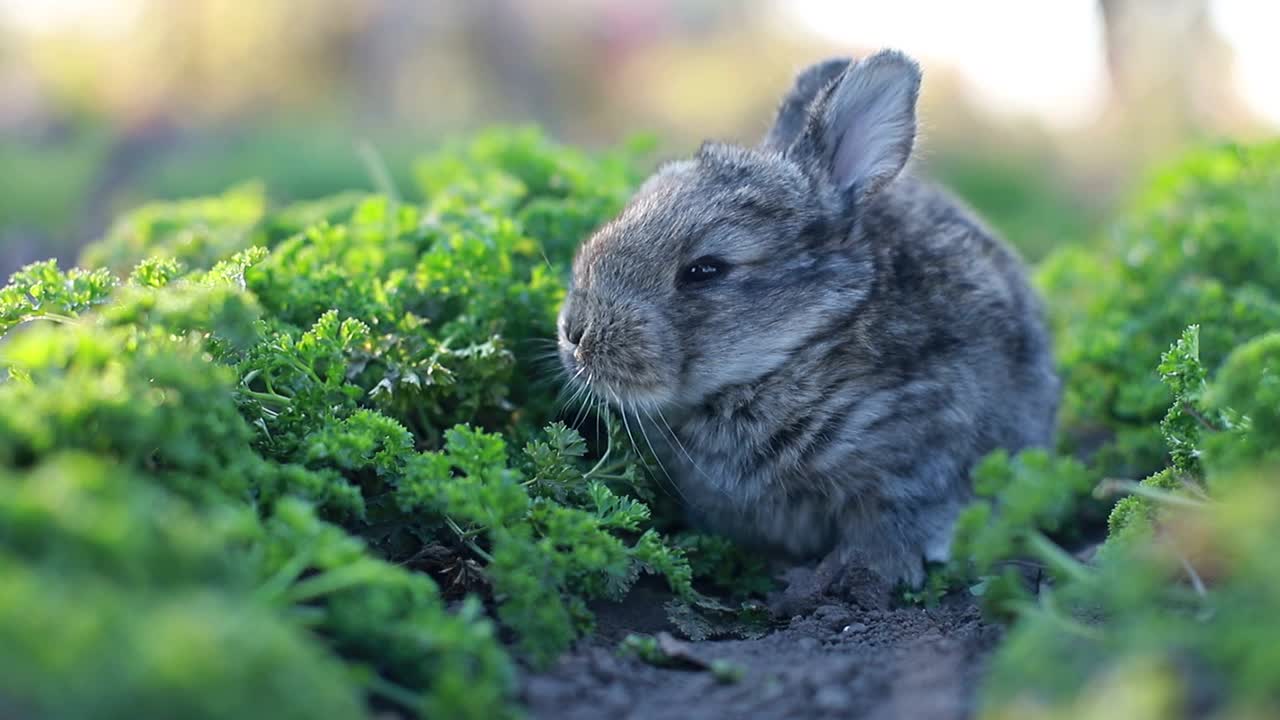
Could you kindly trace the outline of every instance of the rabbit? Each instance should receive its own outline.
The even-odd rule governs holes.
[[[1030,287],[1021,258],[955,198],[906,170],[916,139],[916,105],[922,74],[914,59],[891,49],[858,60],[831,58],[800,72],[763,140],[754,148],[708,141],[692,157],[666,163],[644,182],[622,211],[580,244],[558,320],[558,353],[571,383],[611,405],[651,446],[683,498],[691,523],[792,563],[817,562],[816,568],[794,577],[778,608],[820,595],[854,569],[891,586],[920,586],[928,563],[947,560],[953,523],[971,492],[970,469],[988,452],[1047,446],[1053,437],[1060,390],[1041,302]]]

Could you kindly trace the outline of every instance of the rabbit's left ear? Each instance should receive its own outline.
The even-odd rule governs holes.
[[[900,52],[885,50],[851,65],[836,82],[826,87],[810,108],[804,128],[786,153],[809,171],[828,180],[852,201],[864,198],[880,190],[900,173],[909,158],[916,136],[916,105],[921,79],[920,70],[916,62]]]
[[[761,149],[783,152],[794,142],[804,128],[810,107],[821,91],[839,77],[850,66],[852,59],[845,57],[836,57],[824,60],[809,66],[796,75],[792,85],[778,107],[774,123],[760,144]]]

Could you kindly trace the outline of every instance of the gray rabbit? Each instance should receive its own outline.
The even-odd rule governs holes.
[[[559,322],[559,354],[571,380],[610,404],[654,445],[696,524],[793,561],[824,558],[785,594],[780,607],[820,593],[848,570],[869,571],[885,583],[920,584],[927,560],[945,560],[954,519],[970,492],[969,470],[982,456],[999,447],[1014,451],[1051,442],[1060,389],[1040,306],[1017,255],[948,194],[904,172],[916,137],[915,108],[921,77],[917,63],[897,51],[882,51],[859,61],[830,59],[801,72],[759,148],[706,142],[693,158],[665,164],[643,185],[625,209],[580,246]]]

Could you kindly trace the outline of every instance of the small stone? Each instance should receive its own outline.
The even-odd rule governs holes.
[[[837,630],[849,623],[853,616],[849,610],[843,607],[836,605],[825,605],[820,607],[814,612],[813,617],[825,627],[830,630]]]
[[[851,635],[854,634],[859,634],[864,632],[869,628],[865,623],[857,622],[858,623],[853,623],[843,628],[842,633]]]
[[[524,696],[528,702],[545,702],[558,701],[564,689],[564,684],[551,678],[534,676],[528,680],[524,688]]]
[[[834,686],[830,686],[819,689],[814,698],[815,703],[820,709],[828,711],[836,711],[846,709],[851,703],[851,698],[847,691]]]
[[[630,694],[622,683],[616,682],[611,684],[604,690],[602,700],[606,704],[615,707],[622,707],[630,705],[632,701]]]
[[[770,676],[763,681],[760,691],[762,696],[766,700],[773,700],[785,694],[785,686],[778,676]]]

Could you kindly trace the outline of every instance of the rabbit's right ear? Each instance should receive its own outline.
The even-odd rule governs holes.
[[[804,127],[810,106],[822,90],[842,74],[853,61],[847,57],[837,57],[821,61],[806,68],[796,76],[792,86],[778,107],[774,123],[760,144],[761,149],[783,152],[797,139]]]
[[[916,135],[916,104],[922,75],[916,62],[900,52],[886,49],[851,65],[835,83],[825,86],[808,112],[804,127],[796,141],[789,146],[785,154],[797,162],[810,174],[830,182],[852,202],[876,193],[899,174],[909,158]]]

